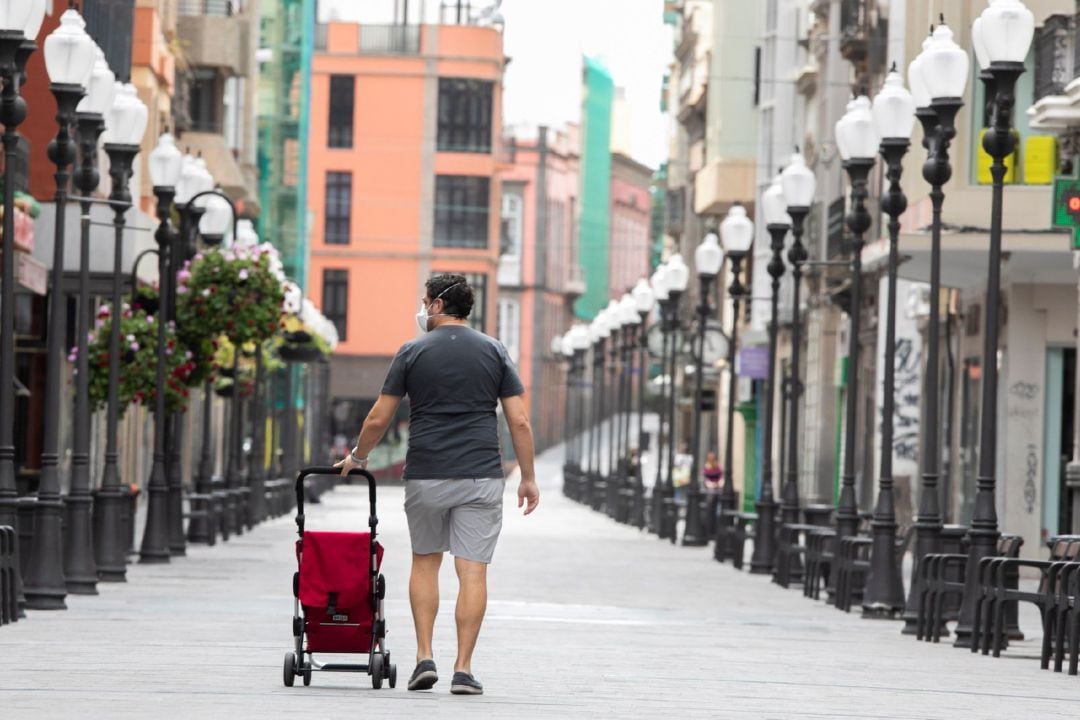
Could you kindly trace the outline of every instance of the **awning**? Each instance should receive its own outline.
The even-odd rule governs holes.
[[[1073,265],[1071,235],[1067,232],[1044,231],[1027,233],[1007,232],[1002,237],[1002,284],[1032,282],[1055,284],[1076,284],[1078,275]],[[986,231],[943,232],[941,246],[941,275],[943,287],[970,288],[983,286],[987,277],[989,254],[989,239]],[[931,238],[929,233],[907,233],[901,235],[899,246],[901,262],[898,272],[899,278],[929,283]],[[884,268],[888,255],[888,242],[884,239],[867,245],[863,254],[863,266],[868,270]]]

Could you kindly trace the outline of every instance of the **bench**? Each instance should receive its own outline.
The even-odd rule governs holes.
[[[850,613],[852,606],[862,602],[866,582],[870,569],[873,541],[872,537],[861,535],[841,539],[838,557],[837,586],[835,596],[835,607]],[[897,560],[897,567],[900,567],[914,535],[914,527],[898,527],[894,547]]]
[[[967,553],[927,554],[921,561],[919,567],[921,587],[917,613],[917,639],[935,643],[940,641],[945,623],[945,601],[948,596],[963,596],[966,585],[966,565],[969,557]],[[1002,534],[997,541],[994,557],[1017,558],[1024,539],[1016,535]]]
[[[778,533],[777,555],[774,567],[773,582],[785,588],[803,582],[803,568],[809,534],[822,527],[831,525],[834,508],[830,505],[809,505],[800,509],[805,522],[781,524]]]
[[[1038,607],[1043,623],[1043,654],[1047,663],[1049,655],[1049,639],[1053,633],[1047,622],[1057,591],[1063,566],[1080,559],[1080,535],[1053,536],[1048,542],[1049,556],[1048,560],[1028,560],[1000,557],[984,558],[980,561],[971,648],[972,653],[981,649],[984,656],[991,653],[998,658],[1005,644],[1005,603],[1030,602]],[[1035,591],[1023,591],[1017,588],[1020,568],[1037,569],[1040,573],[1040,581]]]
[[[828,527],[817,527],[807,532],[804,539],[806,546],[804,554],[805,561],[803,589],[804,596],[816,600],[820,598],[820,593],[823,582],[827,582],[831,571],[831,565],[833,557],[833,546],[836,536],[835,529]]]

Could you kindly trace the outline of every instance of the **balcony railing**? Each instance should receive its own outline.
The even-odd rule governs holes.
[[[230,17],[240,13],[240,0],[178,0],[178,14],[182,16],[201,16],[205,15]]]
[[[416,25],[360,25],[359,49],[362,54],[418,54],[420,47],[420,27]]]
[[[1075,34],[1073,18],[1065,15],[1054,15],[1047,17],[1042,27],[1037,29],[1034,44],[1035,71],[1034,76],[1034,101],[1046,96],[1061,94],[1075,73]]]

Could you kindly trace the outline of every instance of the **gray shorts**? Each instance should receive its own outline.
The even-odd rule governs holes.
[[[505,480],[501,478],[485,479],[454,479],[408,480],[405,484],[405,510],[407,516],[413,553],[423,555],[448,551],[456,557],[483,563],[491,562],[502,524],[502,509]]]

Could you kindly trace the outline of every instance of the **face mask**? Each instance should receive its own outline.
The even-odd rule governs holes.
[[[444,313],[438,313],[433,315],[429,315],[423,304],[422,300],[419,309],[415,316],[416,323],[421,333],[425,333],[429,332],[429,322],[431,318],[447,315]],[[432,303],[442,298],[443,295],[451,289],[461,283],[457,283],[448,287],[435,298]]]

